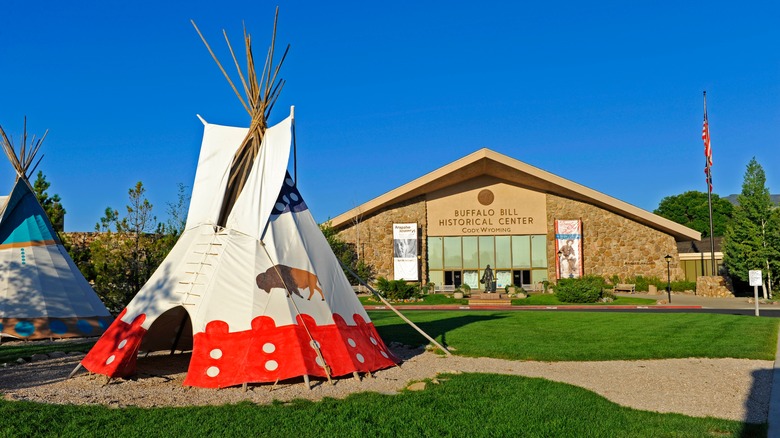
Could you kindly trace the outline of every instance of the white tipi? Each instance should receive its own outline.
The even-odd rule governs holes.
[[[11,141],[0,126],[4,150],[17,174],[15,184],[9,196],[0,198],[0,336],[29,339],[95,336],[101,334],[113,319],[108,311],[70,258],[30,185],[28,177],[35,170],[30,168],[44,138],[32,139],[31,150],[27,149],[26,120],[24,138],[18,156]]]
[[[264,123],[279,87],[272,87],[276,73],[264,76],[268,81],[258,88],[250,68],[250,89],[257,90],[255,98],[248,92],[253,120],[248,130],[205,123],[204,135],[185,230],[170,254],[81,363],[86,369],[112,377],[134,374],[138,351],[193,350],[184,385],[203,387],[223,387],[252,382],[271,382],[301,376],[329,377],[373,371],[394,365],[398,361],[383,343],[341,269],[338,262],[287,170],[292,140],[293,115],[267,130]],[[270,50],[266,73],[271,73]],[[253,65],[247,41],[248,62]]]

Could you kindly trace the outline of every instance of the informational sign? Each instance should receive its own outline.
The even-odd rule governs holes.
[[[582,261],[582,225],[580,220],[555,220],[555,230],[557,278],[580,278],[583,272]]]
[[[405,224],[393,224],[394,260],[394,279],[415,281],[419,280],[418,267],[418,254],[417,223],[407,223]]]
[[[762,271],[760,270],[749,270],[749,285],[752,286],[762,286]]]

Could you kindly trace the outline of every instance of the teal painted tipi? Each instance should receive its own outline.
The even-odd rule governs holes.
[[[7,337],[25,339],[56,338],[93,336],[102,334],[113,319],[110,314],[69,256],[32,189],[28,177],[34,170],[30,168],[45,136],[37,140],[33,138],[28,150],[25,121],[25,136],[18,155],[5,131],[0,127],[3,148],[16,172],[15,184],[9,196],[0,197],[0,339]]]

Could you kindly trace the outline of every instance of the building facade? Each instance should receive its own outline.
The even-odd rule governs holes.
[[[488,149],[482,149],[367,202],[333,219],[331,223],[344,241],[354,245],[360,257],[376,268],[377,274],[386,278],[435,283],[440,290],[467,284],[473,289],[484,289],[482,280],[488,265],[498,288],[511,284],[539,290],[545,282],[555,283],[559,278],[598,275],[608,278],[630,278],[638,275],[666,279],[668,268],[673,280],[685,278],[676,243],[701,239],[698,232],[583,186]],[[398,250],[401,229],[406,230],[401,243],[414,242],[416,251],[402,253]],[[672,262],[667,266],[666,255],[672,256]]]

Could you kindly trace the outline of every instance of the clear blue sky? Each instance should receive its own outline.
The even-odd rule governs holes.
[[[405,2],[280,2],[278,45],[292,44],[281,74],[287,81],[271,122],[285,118],[290,105],[296,105],[299,185],[317,221],[324,221],[484,146],[647,210],[653,210],[663,197],[691,190],[705,191],[701,132],[703,90],[707,90],[714,161],[714,192],[722,196],[740,192],[746,163],[755,156],[766,172],[770,192],[780,193],[779,143],[780,131],[780,2],[492,2],[441,1]],[[49,129],[40,166],[67,209],[66,231],[91,231],[107,206],[123,211],[129,187],[142,180],[159,220],[166,220],[166,204],[176,200],[177,183],[192,185],[202,132],[196,113],[213,123],[247,126],[248,118],[188,20],[195,20],[226,66],[231,66],[220,31],[225,28],[234,45],[240,48],[242,21],[253,36],[256,58],[261,64],[270,39],[275,3],[264,1],[188,1],[172,7],[168,2],[140,0],[129,2],[4,0],[0,30],[0,124],[19,142],[24,115],[28,116],[28,132],[40,134]],[[5,159],[0,167],[0,193],[9,193],[15,174]]]

